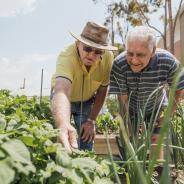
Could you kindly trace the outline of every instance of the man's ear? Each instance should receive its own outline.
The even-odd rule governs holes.
[[[80,43],[81,42],[77,40],[76,43],[77,47],[78,47]]]

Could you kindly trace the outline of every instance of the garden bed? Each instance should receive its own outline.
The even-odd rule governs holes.
[[[97,135],[96,136],[94,142],[94,148],[95,154],[100,155],[105,155],[109,154],[107,142],[105,135],[101,135],[99,134]],[[119,151],[116,141],[116,135],[111,134],[113,135],[108,135],[108,138],[110,145],[111,150],[113,155],[119,155]]]

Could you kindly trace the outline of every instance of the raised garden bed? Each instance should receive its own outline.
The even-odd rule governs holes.
[[[94,142],[94,150],[97,155],[105,155],[109,154],[107,142],[105,135],[98,135],[100,134],[96,135]],[[108,138],[110,145],[111,150],[113,155],[119,155],[119,151],[116,141],[115,135],[108,135]]]

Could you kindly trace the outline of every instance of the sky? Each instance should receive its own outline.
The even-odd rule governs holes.
[[[92,0],[0,0],[0,89],[8,89],[16,93],[22,94],[26,92],[27,95],[40,95],[41,76],[41,72],[43,68],[43,95],[49,95],[51,77],[55,70],[56,62],[57,57],[62,48],[74,42],[76,40],[69,34],[69,30],[79,35],[87,21],[94,21],[98,23],[104,23],[106,15],[106,6],[102,3],[94,4]],[[20,89],[23,85],[24,77],[25,79],[25,90]],[[108,0],[105,0],[107,4]]]
[[[26,81],[25,85],[26,92],[29,95],[40,95],[41,71],[43,67],[43,94],[49,94],[51,76],[55,70],[57,56],[62,48],[74,42],[74,38],[69,34],[69,30],[79,35],[87,21],[94,21],[100,23],[104,23],[105,13],[105,6],[102,4],[95,5],[91,0],[0,0],[0,89],[9,89],[12,91],[20,93],[25,91],[20,89],[23,85],[24,77]]]

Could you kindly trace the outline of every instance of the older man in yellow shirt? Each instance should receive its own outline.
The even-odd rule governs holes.
[[[79,149],[84,150],[92,150],[94,137],[95,137],[95,120],[104,102],[109,82],[109,77],[113,59],[113,55],[112,50],[117,50],[117,48],[107,44],[108,30],[105,26],[100,25],[93,22],[87,22],[80,36],[70,33],[77,39],[75,43],[62,50],[58,58],[55,75],[54,76],[55,83],[54,90],[54,94],[52,102],[52,109],[57,128],[60,129],[58,138],[69,151],[79,146]],[[78,134],[78,145],[76,140],[77,134],[75,128],[70,123],[71,115],[73,115]]]

